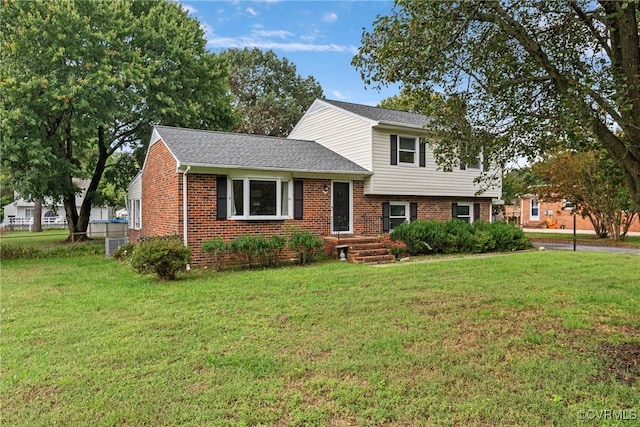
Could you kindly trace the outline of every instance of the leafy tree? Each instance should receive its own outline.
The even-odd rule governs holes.
[[[264,52],[256,48],[244,50],[231,49],[222,53],[223,57],[227,58],[230,64],[229,86],[233,97],[233,104],[243,120],[235,130],[239,132],[276,136],[286,136],[315,99],[323,97],[323,91],[319,83],[311,76],[304,78],[297,74],[296,67],[285,58],[280,59],[272,50]]]
[[[2,118],[2,165],[10,170],[15,188],[26,198],[63,200],[71,238],[85,236],[92,204],[99,202],[98,188],[110,156],[124,149],[135,149],[148,140],[152,124],[187,126],[209,129],[230,129],[235,123],[227,92],[227,66],[221,59],[205,51],[206,40],[199,23],[188,16],[179,4],[168,0],[131,2],[122,0],[99,2],[53,0],[49,1],[5,1],[0,16],[3,23],[0,54],[0,84],[5,112]],[[75,204],[75,195],[79,190],[72,182],[73,177],[92,179],[79,213]]]
[[[564,152],[549,156],[546,160],[537,163],[532,166],[534,172],[545,178],[548,184],[537,187],[537,191],[543,199],[554,201],[566,199],[576,203],[577,213],[589,218],[595,230],[599,237],[610,237],[616,240],[624,237],[637,214],[620,170],[618,166],[602,151],[590,151],[586,152]]]
[[[439,130],[440,162],[454,159],[461,136],[478,150],[483,147],[485,156],[502,164],[521,155],[531,160],[555,146],[576,148],[585,145],[604,148],[620,168],[636,207],[640,209],[640,42],[638,22],[640,12],[637,0],[605,1],[576,0],[551,2],[531,0],[516,2],[494,0],[486,1],[438,2],[415,0],[397,0],[390,15],[377,17],[372,31],[363,31],[361,49],[352,62],[359,69],[366,84],[400,82],[410,91],[433,87],[443,91],[449,100],[457,96],[458,103],[449,104],[454,109],[435,116],[434,127]],[[473,131],[483,130],[494,137],[485,141],[474,139]],[[471,126],[458,128],[456,119],[465,116]]]
[[[538,191],[537,188],[546,183],[543,178],[534,172],[531,167],[522,167],[524,168],[512,169],[505,173],[502,180],[502,197],[507,204],[511,204],[513,200],[528,193],[534,193]]]

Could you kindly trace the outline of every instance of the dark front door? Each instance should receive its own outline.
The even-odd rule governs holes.
[[[351,209],[350,202],[350,182],[333,182],[333,195],[332,232],[350,232],[350,213]]]

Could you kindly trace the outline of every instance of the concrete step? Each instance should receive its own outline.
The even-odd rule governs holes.
[[[350,258],[349,261],[355,263],[372,264],[391,263],[395,262],[395,256],[390,254],[384,255],[360,256]]]

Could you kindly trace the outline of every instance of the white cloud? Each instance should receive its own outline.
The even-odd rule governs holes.
[[[301,37],[299,41],[290,40],[295,38],[295,34],[285,30],[265,30],[260,26],[256,26],[249,34],[232,37],[224,37],[213,34],[208,34],[208,39],[207,46],[211,48],[220,48],[224,49],[233,48],[249,48],[270,49],[291,52],[297,51],[310,52],[331,52],[355,54],[358,50],[357,46],[331,43],[325,44],[317,44],[312,42],[309,38]]]
[[[322,19],[325,22],[332,23],[338,20],[338,15],[334,12],[329,12],[325,14]]]
[[[332,90],[330,91],[333,97],[334,98],[338,100],[347,100],[349,99],[348,95],[344,94],[345,93],[338,91],[340,90]]]
[[[194,7],[190,5],[183,3],[181,5],[183,9],[187,11],[189,15],[193,15],[192,16],[197,12],[197,9]]]
[[[254,11],[256,10],[251,7],[248,7],[246,10],[246,12],[250,14],[250,15],[255,17],[256,16],[258,15],[258,12]]]

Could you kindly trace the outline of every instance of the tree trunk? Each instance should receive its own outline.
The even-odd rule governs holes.
[[[109,154],[105,142],[103,126],[98,126],[98,146],[99,154],[93,174],[82,203],[75,227],[75,233],[84,240],[88,239],[87,234],[87,230],[89,225],[91,210],[98,186],[104,172]]]
[[[34,209],[33,224],[31,228],[32,233],[33,232],[42,232],[42,204],[40,199],[35,199],[34,202]]]

